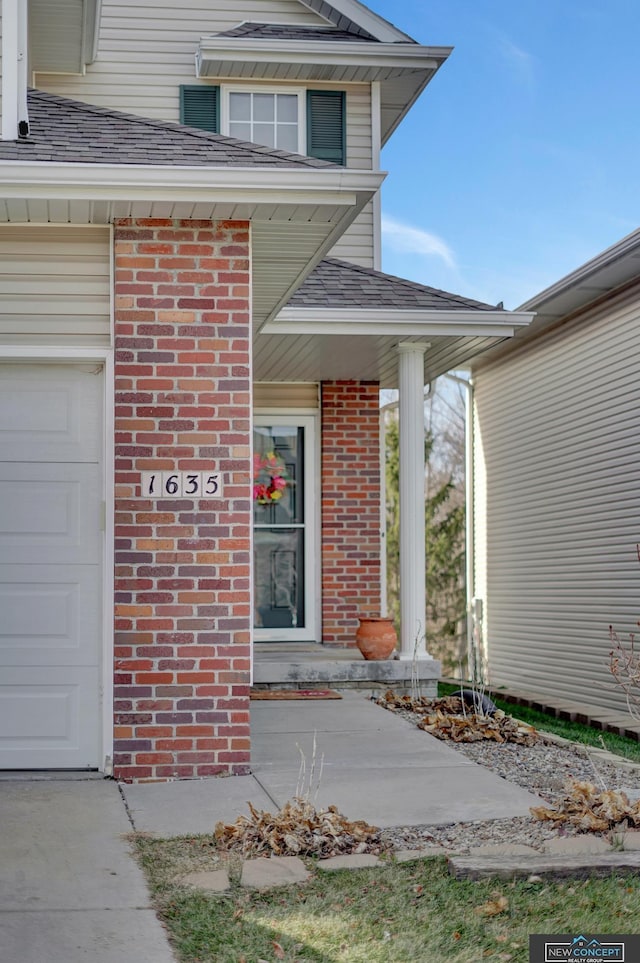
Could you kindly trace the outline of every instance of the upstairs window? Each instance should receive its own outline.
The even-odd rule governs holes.
[[[228,136],[274,148],[295,153],[303,153],[303,147],[300,141],[300,95],[296,93],[277,93],[230,91],[228,95]]]
[[[214,132],[221,132],[238,139],[329,161],[342,166],[346,164],[346,97],[344,91],[322,90],[248,90],[244,88],[223,88],[221,99],[219,87],[208,85],[185,85],[180,88],[180,123]]]

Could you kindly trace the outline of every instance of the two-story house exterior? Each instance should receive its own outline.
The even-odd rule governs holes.
[[[399,387],[401,420],[402,659],[428,658],[419,637],[424,624],[423,385],[501,340],[531,318],[383,274],[380,270],[380,149],[450,53],[448,48],[422,46],[354,0],[193,0],[181,6],[167,0],[46,2],[2,0],[2,140],[0,144],[0,517],[0,766],[8,768],[95,768],[125,780],[183,778],[245,771],[250,762],[249,693],[253,640],[350,644],[359,614],[379,611],[381,586],[379,388]]]

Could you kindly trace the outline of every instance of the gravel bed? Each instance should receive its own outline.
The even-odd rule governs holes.
[[[640,766],[621,759],[619,764],[588,751],[586,747],[575,744],[560,745],[543,737],[539,742],[529,747],[508,743],[498,744],[494,742],[457,743],[446,741],[448,746],[474,762],[491,770],[503,778],[529,791],[551,806],[556,806],[564,795],[564,786],[568,780],[588,781],[603,789],[622,789],[633,799],[640,796]],[[383,836],[397,848],[415,849],[437,845],[458,853],[466,853],[473,847],[492,844],[521,844],[540,849],[547,839],[557,836],[579,835],[578,829],[569,825],[556,830],[551,823],[538,820],[532,816],[509,819],[455,823],[439,826],[398,827],[384,831]],[[401,716],[416,722],[419,716],[401,710]],[[592,837],[598,835],[606,837],[607,833],[591,833]]]

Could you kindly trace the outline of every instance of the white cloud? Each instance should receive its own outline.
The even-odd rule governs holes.
[[[498,33],[498,48],[504,60],[512,67],[515,74],[531,91],[533,89],[535,79],[534,74],[535,60],[534,56],[516,44],[505,34],[501,30]]]
[[[450,268],[455,268],[455,260],[453,252],[446,242],[436,235],[421,229],[405,224],[383,214],[382,219],[382,234],[389,248],[400,253],[407,253],[439,258]]]

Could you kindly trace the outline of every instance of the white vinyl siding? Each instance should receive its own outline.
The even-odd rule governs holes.
[[[0,231],[0,343],[108,344],[110,337],[110,234],[108,228],[45,227],[26,227],[1,226]]]
[[[251,0],[231,6],[224,0],[192,0],[185,8],[167,0],[156,3],[146,0],[133,6],[104,0],[98,59],[87,67],[85,76],[36,75],[36,86],[43,90],[106,107],[144,116],[176,122],[180,120],[180,86],[201,83],[195,76],[194,55],[202,36],[229,29],[244,21],[294,23],[310,25],[327,25],[325,21],[296,0]],[[368,84],[345,85],[347,167],[372,170],[371,90]],[[369,203],[331,252],[335,256],[369,267],[374,266],[374,222],[373,205]],[[274,87],[267,81],[247,81],[246,90]],[[336,89],[336,85],[312,82],[311,89]],[[233,80],[234,90],[243,86]],[[215,82],[224,83],[225,78],[215,78]],[[278,87],[286,91],[286,85],[279,83]]]
[[[481,435],[477,437],[477,465],[486,467],[486,493],[477,492],[476,593],[485,596],[485,625],[491,684],[517,687],[559,700],[564,699],[625,711],[625,700],[608,673],[610,623],[625,640],[640,618],[640,568],[636,556],[636,543],[640,541],[640,406],[637,399],[640,376],[640,287],[582,315],[474,375],[476,416]],[[486,502],[486,551],[483,558],[482,500]]]
[[[357,218],[332,249],[329,255],[370,268],[374,267],[374,245],[373,241],[374,225],[373,205],[370,201]]]
[[[36,86],[44,90],[110,108],[171,121],[179,121],[178,86],[195,82],[194,56],[201,37],[231,29],[244,21],[284,23],[314,26],[327,25],[326,21],[295,0],[240,0],[232,4],[225,0],[189,0],[189,4],[178,4],[173,0],[140,0],[134,4],[103,0],[98,57],[81,78],[41,74],[36,75]]]
[[[360,85],[348,88],[347,97],[347,166],[362,169],[372,169],[371,91],[369,86]],[[374,267],[374,218],[373,203],[370,201],[331,251],[331,255],[367,267]]]

